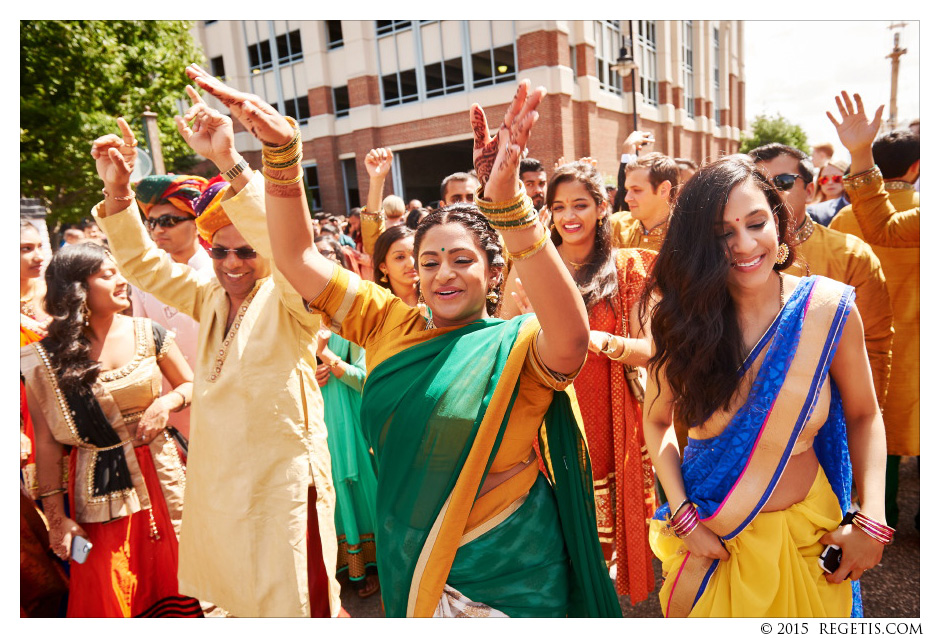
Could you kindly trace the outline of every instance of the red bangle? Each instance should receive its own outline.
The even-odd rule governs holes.
[[[852,523],[862,531],[881,543],[886,545],[892,541],[895,530],[889,526],[880,523],[858,511],[853,518]]]

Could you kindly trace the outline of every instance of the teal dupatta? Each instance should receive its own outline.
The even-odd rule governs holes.
[[[413,613],[416,585],[428,556],[426,548],[433,540],[488,410],[497,410],[498,425],[483,473],[475,485],[477,494],[499,448],[519,387],[519,378],[506,380],[513,386],[508,405],[490,405],[513,348],[529,348],[531,343],[516,343],[528,315],[509,320],[485,319],[438,335],[381,362],[368,377],[363,393],[362,420],[364,431],[378,462],[376,550],[386,615],[399,618]],[[553,461],[553,486],[566,547],[570,558],[568,616],[620,616],[620,609],[597,538],[590,467],[586,449],[566,392],[557,392],[546,417],[548,454]],[[434,566],[448,573],[454,561],[450,554],[448,564]],[[514,525],[526,525],[517,516]],[[487,565],[479,565],[485,578]]]

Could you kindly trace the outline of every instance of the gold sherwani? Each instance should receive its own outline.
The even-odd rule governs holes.
[[[656,251],[660,251],[668,226],[668,222],[654,228],[647,233],[640,221],[633,218],[627,210],[610,215],[612,245],[614,249],[621,248],[642,248]]]
[[[865,342],[879,406],[884,406],[891,367],[891,352],[893,333],[891,303],[883,271],[878,258],[870,246],[858,238],[815,223],[807,216],[807,224],[812,224],[811,234],[797,248],[797,259],[785,272],[798,276],[819,275],[853,286],[856,292],[856,304],[863,322]]]
[[[187,266],[174,262],[148,238],[135,203],[120,213],[96,220],[107,235],[120,270],[132,284],[199,321],[199,347],[195,368],[185,510],[180,537],[179,592],[213,603],[240,617],[302,617],[310,615],[306,545],[308,485],[314,483],[317,493],[316,509],[323,560],[329,579],[330,612],[335,617],[340,609],[339,586],[335,578],[337,542],[334,523],[335,501],[321,395],[315,379],[315,335],[320,318],[305,311],[302,300],[279,272],[258,281],[226,334],[229,298],[217,280],[205,281]],[[223,209],[246,240],[262,257],[272,257],[264,216],[262,175],[258,174],[239,194],[223,202]]]
[[[920,247],[891,247],[872,245],[872,249],[879,258],[886,280],[894,317],[895,336],[892,348],[892,372],[883,414],[886,428],[888,455],[919,455],[919,425],[920,395],[919,356],[920,352],[919,317]],[[910,184],[889,181],[885,184],[889,200],[897,211],[907,211],[919,206],[919,195]],[[851,204],[842,209],[832,221],[829,227],[860,237],[864,236]]]

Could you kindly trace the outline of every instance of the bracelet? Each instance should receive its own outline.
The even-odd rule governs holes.
[[[181,405],[177,407],[172,410],[174,412],[178,412],[186,408],[189,404],[186,399],[185,395],[176,389],[172,389],[168,394],[175,393],[179,395],[182,400]]]
[[[541,238],[535,242],[532,246],[518,253],[512,253],[507,250],[509,258],[515,261],[521,261],[529,258],[541,251],[548,242],[549,237],[549,233],[543,229]]]
[[[670,525],[678,539],[682,539],[688,536],[699,525],[699,519],[696,508],[692,504],[686,509],[678,516],[678,520],[671,520]]]
[[[372,212],[367,210],[366,207],[361,207],[360,212],[360,217],[377,222],[382,220],[385,218],[384,209],[377,212]]]
[[[488,219],[489,225],[493,228],[499,230],[521,230],[535,226],[538,222],[539,217],[535,214],[534,209],[524,217],[509,221],[499,221],[491,219]]]
[[[607,343],[604,348],[600,350],[600,353],[605,355],[610,358],[614,358],[612,357],[614,350],[610,347],[614,345],[614,340],[615,336],[609,333],[608,334],[608,339]]]
[[[278,185],[291,185],[295,184],[299,182],[303,179],[303,173],[301,172],[295,177],[287,180],[283,180],[271,177],[266,170],[262,167],[262,172],[266,181],[273,184]]]
[[[676,508],[673,514],[669,518],[670,524],[674,520],[681,509],[686,505],[691,503],[690,498],[685,498]]]
[[[858,511],[856,511],[852,519],[852,524],[879,542],[886,545],[892,541],[896,529],[880,523]]]
[[[299,152],[294,157],[282,162],[272,162],[263,156],[262,161],[263,166],[274,169],[282,170],[297,165],[303,157],[302,152]]]
[[[39,500],[44,499],[58,494],[67,492],[67,488],[62,488],[60,487],[41,494],[39,496]]]
[[[517,180],[517,192],[511,200],[496,203],[487,201],[483,199],[484,186],[479,186],[474,194],[474,202],[483,214],[487,216],[494,214],[507,213],[522,207],[524,201],[527,196],[524,185],[521,181]]]
[[[277,152],[282,150],[289,146],[294,142],[292,140],[286,144],[279,146],[271,144],[264,142],[264,145],[272,152]],[[288,122],[295,130],[299,135],[299,126],[296,120],[290,116],[283,116]]]
[[[222,173],[222,177],[228,182],[231,182],[239,176],[250,165],[243,157],[236,165]]]
[[[106,189],[102,189],[102,193],[106,198],[110,198],[116,201],[121,202],[129,202],[134,200],[136,196],[133,192],[129,195],[125,196],[113,196],[108,193]]]
[[[337,358],[333,360],[333,362],[327,364],[331,370],[336,369],[334,368],[338,367],[342,360],[338,357]]]

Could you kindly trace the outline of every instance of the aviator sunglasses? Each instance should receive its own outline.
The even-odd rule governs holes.
[[[830,175],[822,177],[819,181],[820,185],[824,185],[830,182],[837,184],[842,183],[843,179],[841,175]]]
[[[213,246],[208,251],[212,259],[219,260],[225,259],[229,253],[234,253],[240,260],[247,260],[256,258],[257,254],[255,250],[250,247],[244,246],[236,248],[225,248]]]
[[[789,191],[794,186],[796,179],[802,179],[801,175],[784,173],[776,176],[771,179],[772,183],[781,191]]]
[[[155,218],[145,218],[144,223],[151,231],[157,226],[164,228],[173,228],[178,224],[187,221],[193,221],[195,218],[183,216],[178,216],[169,214],[165,214]]]

